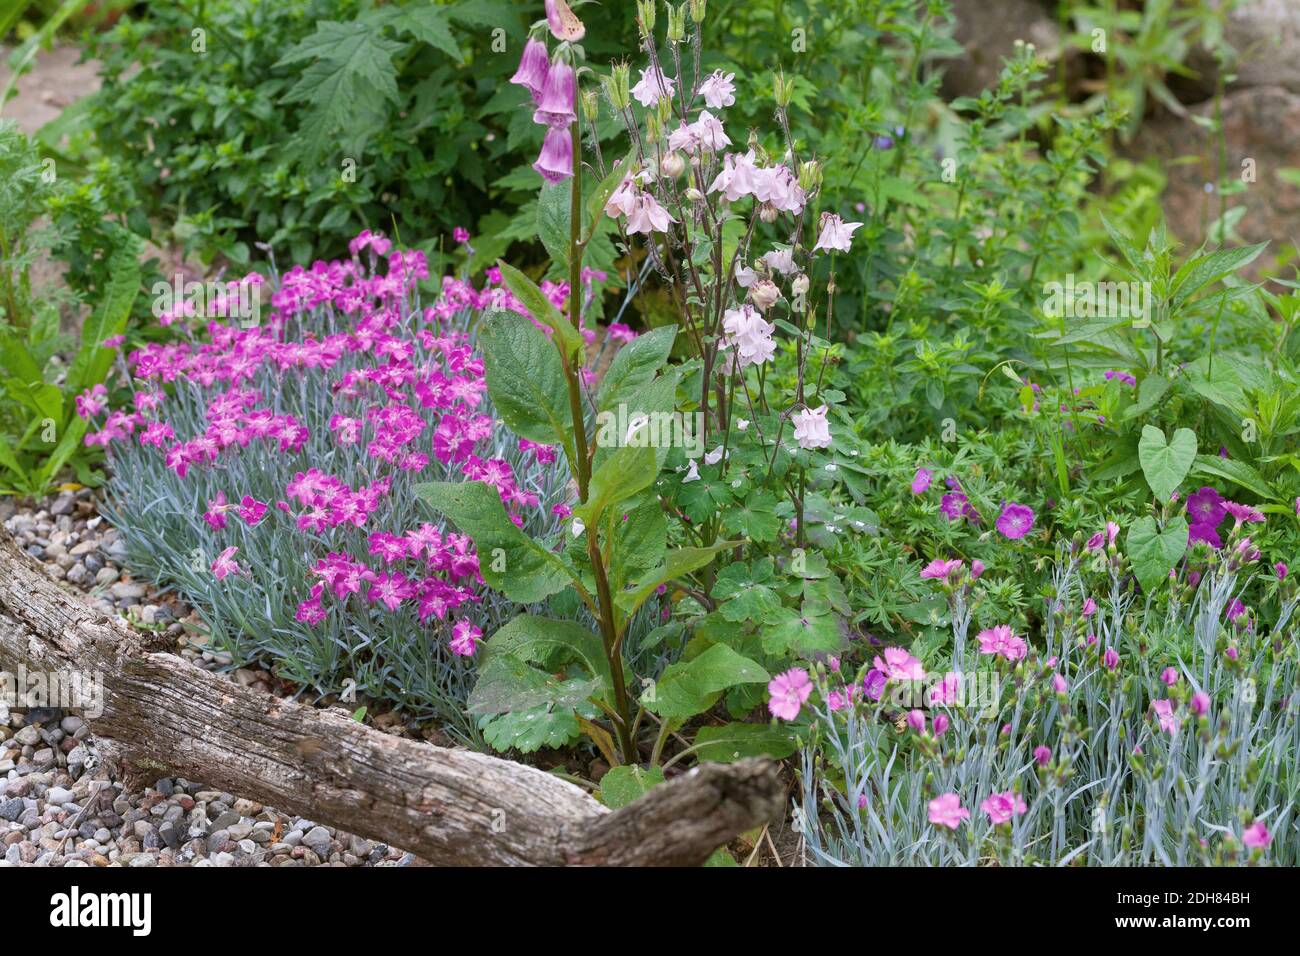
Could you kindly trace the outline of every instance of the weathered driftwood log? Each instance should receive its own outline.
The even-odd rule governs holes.
[[[448,865],[694,865],[739,833],[774,819],[782,813],[784,789],[773,765],[757,761],[704,766],[653,790],[634,803],[612,813],[578,787],[535,768],[468,751],[446,749],[377,732],[337,712],[320,710],[241,687],[147,644],[147,639],[104,615],[52,579],[0,529],[0,670],[94,674],[102,678],[103,712],[86,720],[118,772],[153,779],[171,774],[202,782],[413,852],[431,863]]]

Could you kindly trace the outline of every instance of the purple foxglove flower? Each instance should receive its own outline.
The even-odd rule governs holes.
[[[546,134],[540,156],[533,168],[550,184],[556,184],[573,175],[573,159],[572,140],[568,130],[560,128],[550,128]]]
[[[550,69],[549,57],[546,45],[538,40],[530,39],[526,45],[518,68],[510,82],[528,89],[536,103],[540,103],[541,97]]]
[[[562,62],[556,62],[551,67],[534,116],[534,122],[555,129],[565,130],[576,120],[575,105],[575,76],[572,66]]]

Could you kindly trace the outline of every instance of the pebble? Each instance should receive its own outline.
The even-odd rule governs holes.
[[[56,806],[62,806],[66,804],[75,802],[75,796],[72,791],[61,787],[52,788],[48,791],[45,798],[47,803]]]

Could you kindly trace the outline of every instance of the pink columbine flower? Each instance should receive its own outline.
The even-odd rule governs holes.
[[[663,233],[669,231],[669,226],[677,221],[658,201],[650,191],[641,190],[636,192],[633,204],[627,218],[627,231],[631,234],[651,234],[657,232]]]
[[[699,88],[699,92],[704,98],[707,106],[711,109],[720,109],[735,105],[735,73],[724,74],[722,70],[717,70],[706,79]]]
[[[468,657],[473,656],[477,648],[477,642],[482,638],[482,630],[466,619],[460,619],[453,626],[449,647],[455,655]]]
[[[1165,699],[1152,702],[1152,707],[1157,716],[1161,731],[1171,734],[1176,733],[1181,725],[1174,713],[1175,701]]]
[[[745,303],[738,308],[725,310],[723,326],[725,347],[730,348],[734,346],[738,367],[742,369],[751,365],[760,365],[770,360],[775,353],[776,345],[773,336],[776,326],[766,321],[754,306]]]
[[[946,579],[952,574],[960,570],[963,564],[962,560],[954,559],[947,560],[935,559],[919,574],[922,579],[928,579],[941,580]]]
[[[230,574],[238,575],[242,573],[240,566],[232,557],[238,552],[238,547],[228,547],[221,552],[211,566],[211,572],[217,580],[222,580]]]
[[[1166,667],[1161,674],[1161,679],[1167,686],[1172,687],[1177,684],[1179,677],[1178,671],[1172,667]]]
[[[821,234],[814,248],[814,253],[820,250],[850,252],[853,233],[864,224],[859,222],[845,222],[840,216],[830,213],[823,213],[821,221]]]
[[[999,625],[994,628],[982,631],[978,635],[981,654],[1001,656],[1009,661],[1015,661],[1023,659],[1027,653],[1027,642],[1021,637],[1014,635],[1009,625]]]
[[[653,64],[647,69],[641,70],[641,80],[630,89],[633,96],[644,108],[651,109],[657,105],[662,96],[666,96],[671,99],[675,91],[675,80],[666,76]]]
[[[1118,653],[1113,648],[1107,647],[1103,656],[1103,664],[1107,670],[1113,671],[1118,667],[1120,660]]]
[[[928,490],[931,484],[932,474],[928,469],[920,468],[916,472],[911,484],[911,490],[913,494],[918,495],[922,494]]]
[[[772,678],[768,686],[770,697],[768,706],[771,713],[781,719],[792,720],[797,717],[803,704],[812,693],[812,684],[807,671],[802,668],[795,667]]]
[[[1047,767],[1052,757],[1052,753],[1051,749],[1044,745],[1039,745],[1033,752],[1034,759],[1038,766],[1043,768]]]
[[[816,409],[804,409],[794,415],[794,438],[802,448],[809,450],[828,447],[833,443],[827,418],[828,406],[823,405]]]
[[[955,793],[948,793],[928,801],[928,819],[931,824],[954,830],[958,829],[962,822],[970,818],[970,812],[960,806],[960,797]]]
[[[1243,831],[1242,842],[1245,847],[1253,849],[1260,849],[1267,848],[1272,842],[1272,836],[1263,822],[1257,820]]]
[[[1192,698],[1189,706],[1193,713],[1199,717],[1207,714],[1210,706],[1210,696],[1204,691],[1197,691]]]
[[[980,808],[988,815],[992,824],[996,826],[1009,822],[1014,816],[1023,815],[1027,810],[1027,806],[1021,796],[1012,789],[1003,793],[993,793],[980,804]]]
[[[997,529],[1001,534],[1009,539],[1021,539],[1033,528],[1035,517],[1034,512],[1026,506],[1013,502],[1005,505],[1003,510],[996,522]]]

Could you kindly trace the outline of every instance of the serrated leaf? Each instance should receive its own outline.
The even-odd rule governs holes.
[[[741,542],[723,541],[706,548],[682,548],[667,553],[663,564],[647,574],[645,579],[633,590],[623,592],[615,596],[615,604],[629,615],[633,614],[659,586],[684,576],[710,563],[718,552],[738,546]]]
[[[575,742],[580,734],[578,719],[571,710],[550,711],[545,705],[531,710],[503,714],[493,718],[483,725],[484,740],[499,753],[514,749],[522,753],[531,753],[543,747],[561,748]]]
[[[644,447],[625,446],[615,449],[600,465],[590,479],[587,502],[573,510],[580,517],[589,528],[594,528],[609,508],[636,495],[653,484],[657,476],[656,450],[648,445]]]
[[[486,643],[488,662],[502,655],[530,662],[541,663],[551,668],[570,663],[578,663],[599,682],[599,695],[604,696],[612,686],[609,666],[600,636],[576,622],[549,619],[534,615],[523,614],[516,617],[492,635]]]
[[[537,203],[537,234],[551,259],[568,275],[571,253],[571,218],[572,178],[558,184],[542,186]]]
[[[1167,502],[1186,476],[1196,457],[1197,445],[1196,435],[1188,428],[1179,428],[1171,439],[1166,441],[1165,434],[1158,428],[1148,425],[1143,428],[1139,444],[1139,458],[1144,475],[1156,499],[1161,502]]]
[[[551,329],[563,352],[571,363],[579,363],[585,347],[584,339],[568,319],[555,307],[537,285],[523,273],[503,261],[498,260],[497,266],[501,271],[503,283],[535,319]]]
[[[625,766],[612,767],[600,780],[599,800],[610,809],[618,809],[631,803],[643,795],[653,787],[664,782],[664,774],[662,768],[658,767],[643,768],[639,766]]]
[[[592,677],[560,681],[517,657],[506,654],[495,654],[479,665],[477,681],[466,702],[466,711],[472,715],[488,715],[524,711],[543,706],[570,712],[593,696],[601,692],[599,679]]]
[[[483,357],[489,394],[497,413],[517,435],[543,444],[562,445],[572,468],[573,459],[572,422],[567,381],[558,354],[542,333],[526,318],[515,313],[496,311],[484,317],[479,330],[478,345]]]
[[[641,335],[621,348],[612,361],[602,380],[597,397],[597,408],[601,411],[614,410],[619,402],[634,394],[637,390],[650,383],[669,358],[677,330],[677,326],[664,326]]]
[[[450,520],[474,541],[480,560],[480,572],[485,582],[511,599],[524,604],[536,603],[559,591],[572,582],[571,573],[557,556],[529,537],[511,522],[496,490],[483,482],[447,482],[416,485],[413,490],[417,497]]]
[[[1132,523],[1127,536],[1127,554],[1135,574],[1144,590],[1149,593],[1159,586],[1186,552],[1188,545],[1188,523],[1182,516],[1176,516],[1169,521],[1163,530],[1159,530],[1153,517],[1145,516]]]

